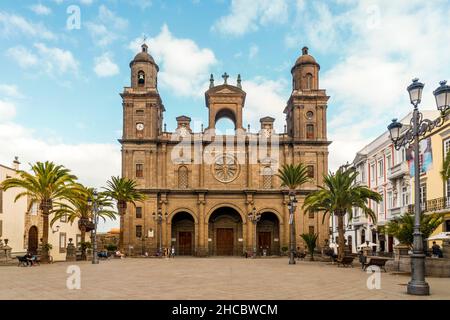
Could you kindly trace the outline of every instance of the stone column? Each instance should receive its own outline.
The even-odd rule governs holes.
[[[198,197],[198,218],[197,216],[198,221],[196,225],[196,231],[195,235],[198,240],[196,246],[197,256],[206,256],[208,252],[208,246],[207,248],[208,243],[207,239],[208,237],[207,232],[208,222],[204,220],[206,219],[205,214],[205,205],[206,203],[204,194],[199,194]]]

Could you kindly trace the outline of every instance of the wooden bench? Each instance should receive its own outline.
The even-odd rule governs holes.
[[[389,259],[378,258],[374,257],[370,257],[369,260],[369,262],[365,263],[364,266],[363,270],[365,270],[370,266],[377,266],[381,268],[379,269],[383,269],[386,273],[385,265],[386,263]]]
[[[354,256],[344,256],[341,260],[337,260],[337,264],[339,268],[342,264],[343,267],[347,267],[348,266],[353,267]]]

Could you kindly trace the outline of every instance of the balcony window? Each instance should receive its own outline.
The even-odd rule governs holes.
[[[379,178],[383,177],[384,171],[384,165],[383,160],[379,160],[378,163],[378,177],[381,177]]]
[[[409,201],[409,192],[407,187],[403,187],[402,190],[402,207],[405,207],[409,205],[410,204]]]
[[[420,187],[420,205],[422,209],[422,210],[426,210],[427,194],[427,189],[426,184],[422,184]]]
[[[376,180],[375,179],[375,166],[373,163],[370,167],[371,182],[372,181]]]
[[[386,158],[386,168],[389,169],[393,166],[390,165],[392,164],[391,160],[392,162],[392,158],[391,155],[388,155]]]
[[[387,206],[388,204],[388,209],[392,209],[394,207],[393,198],[393,194],[392,192],[388,192],[387,196],[388,200]]]

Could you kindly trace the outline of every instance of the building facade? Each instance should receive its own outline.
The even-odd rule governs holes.
[[[37,253],[43,233],[43,218],[38,203],[33,203],[28,197],[23,197],[14,202],[15,197],[25,190],[18,188],[13,188],[6,191],[0,190],[0,237],[4,245],[4,240],[8,239],[8,246],[12,248],[12,254],[22,254],[28,251]],[[70,239],[77,245],[80,241],[80,232],[78,228],[78,220],[72,224],[68,223],[64,218],[55,223],[53,227],[49,226],[49,242],[52,246],[50,254],[55,261],[64,261],[66,258],[66,249]],[[13,161],[13,168],[0,164],[0,183],[7,178],[18,177],[19,167],[20,164],[17,158]]]
[[[444,221],[441,226],[436,229],[433,235],[443,232],[450,232],[450,180],[444,181],[440,172],[443,168],[443,163],[447,154],[450,150],[450,123],[447,116],[446,122],[442,125],[423,137],[420,147],[420,187],[421,211],[423,214],[444,213]],[[412,193],[414,196],[414,182],[412,178],[411,182],[412,188]],[[410,212],[413,213],[414,206],[410,206]],[[428,119],[434,119],[438,117],[428,117]],[[427,244],[431,247],[431,243]]]
[[[399,243],[396,239],[386,234],[381,233],[379,227],[385,226],[388,222],[410,211],[413,200],[413,189],[410,169],[411,157],[409,149],[403,148],[396,150],[390,138],[388,130],[386,131],[359,151],[352,163],[352,167],[358,172],[357,185],[365,185],[382,196],[380,203],[370,202],[369,207],[376,213],[377,221],[365,217],[361,209],[353,208],[353,217],[350,221],[347,215],[345,220],[346,226],[346,241],[352,247],[352,252],[356,253],[359,246],[367,241],[377,245],[373,249],[380,253],[392,254],[394,246]],[[400,121],[403,125],[403,132],[410,128],[411,112]],[[439,117],[439,113],[434,111],[424,111],[424,117],[435,118]],[[337,230],[333,230],[333,236],[337,237]]]
[[[235,84],[230,84],[226,73],[222,76],[223,83],[216,85],[212,74],[209,89],[205,93],[205,102],[208,113],[207,127],[195,133],[189,116],[176,117],[177,127],[174,132],[167,132],[163,117],[165,109],[157,87],[158,67],[144,43],[141,50],[131,62],[131,86],[123,89],[123,106],[122,175],[137,181],[139,188],[149,196],[144,202],[128,207],[124,219],[124,247],[130,255],[146,251],[153,252],[174,246],[177,254],[202,256],[211,255],[240,255],[256,246],[259,254],[265,249],[266,254],[277,255],[288,245],[289,229],[288,192],[280,187],[280,181],[276,175],[279,167],[284,164],[301,162],[308,166],[311,181],[298,192],[298,204],[295,224],[297,246],[303,246],[299,234],[313,232],[319,234],[319,247],[328,237],[328,223],[322,224],[321,219],[313,215],[304,215],[301,209],[304,197],[322,183],[322,176],[328,169],[328,146],[326,120],[327,103],[329,98],[324,90],[319,89],[319,65],[305,47],[292,69],[292,93],[284,110],[286,118],[285,132],[277,134],[273,126],[274,118],[266,117],[260,119],[261,127],[258,132],[251,132],[243,127],[243,111],[246,95],[239,75]],[[234,123],[235,129],[234,135],[216,135],[215,124],[222,118],[228,118]],[[262,216],[256,226],[249,220],[249,213],[254,211]]]

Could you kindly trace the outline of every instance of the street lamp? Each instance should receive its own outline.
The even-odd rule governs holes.
[[[294,256],[295,248],[295,236],[296,238],[295,229],[295,216],[294,216],[296,205],[297,207],[297,200],[294,192],[290,192],[289,195],[288,210],[289,208],[290,216],[289,222],[290,228],[290,253],[289,264],[296,264]]]
[[[98,212],[103,209],[102,208],[102,207],[98,205],[98,194],[96,190],[94,190],[93,193],[93,198],[92,200],[89,196],[87,203],[89,207],[92,207],[93,216],[94,228],[91,232],[91,235],[93,247],[93,253],[92,264],[99,264],[99,261],[97,253],[97,234],[98,216]]]
[[[158,209],[158,211],[156,215],[154,211],[153,214],[153,218],[157,223],[159,227],[159,240],[158,255],[161,255],[162,253],[162,223],[163,217],[161,209]]]
[[[256,208],[254,207],[252,211],[248,215],[249,220],[253,222],[254,228],[254,239],[253,254],[253,258],[256,258],[257,252],[257,224],[260,220],[261,218],[261,214],[257,212]]]
[[[418,79],[414,79],[411,85],[407,88],[410,97],[410,101],[414,108],[411,123],[411,127],[401,135],[402,124],[395,119],[392,122],[388,127],[391,139],[396,149],[399,150],[403,147],[413,144],[414,150],[414,182],[415,186],[414,195],[414,211],[415,217],[413,251],[411,258],[411,280],[408,284],[407,293],[414,295],[429,295],[430,289],[428,284],[425,280],[425,258],[422,233],[420,231],[420,219],[421,215],[420,196],[420,182],[419,145],[420,137],[431,131],[435,128],[443,125],[447,113],[450,108],[450,86],[446,85],[446,81],[440,82],[440,86],[433,93],[436,99],[437,109],[441,112],[441,116],[435,120],[424,119],[422,113],[418,110],[418,106],[421,102],[424,85]]]

